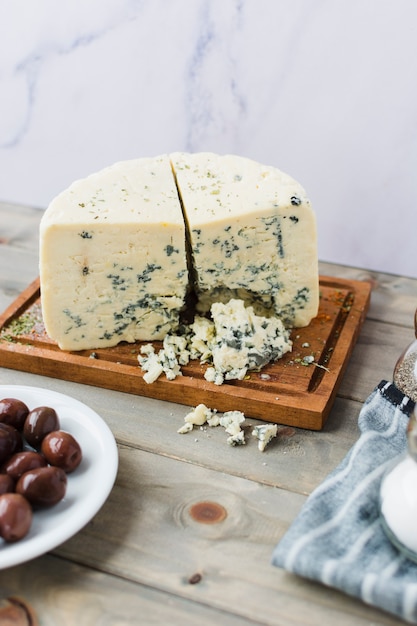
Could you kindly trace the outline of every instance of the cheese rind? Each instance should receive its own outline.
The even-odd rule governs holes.
[[[230,298],[243,299],[258,312],[281,316],[287,325],[306,326],[318,312],[318,268],[316,227],[315,216],[303,188],[291,177],[275,168],[264,166],[249,159],[232,155],[174,153],[170,156],[188,225],[195,287],[199,301],[198,310],[208,312],[215,301],[228,302]]]
[[[77,350],[113,346],[122,341],[161,339],[169,332],[177,328],[188,285],[188,275],[185,244],[185,230],[182,213],[168,157],[163,155],[153,159],[139,159],[116,164],[73,184],[53,200],[42,218],[40,230],[40,272],[43,318],[47,332],[64,350]]]

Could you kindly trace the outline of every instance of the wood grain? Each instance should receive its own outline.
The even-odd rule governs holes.
[[[250,416],[278,423],[320,431],[326,421],[348,361],[367,313],[370,296],[370,283],[327,277],[320,277],[320,306],[318,316],[306,327],[292,331],[293,350],[277,362],[269,364],[259,373],[253,373],[242,381],[229,381],[219,386],[204,380],[204,368],[197,360],[182,368],[183,375],[170,382],[163,376],[150,385],[145,382],[137,361],[141,343],[130,344],[122,343],[115,347],[91,351],[63,352],[47,335],[41,321],[41,297],[38,279],[21,293],[0,318],[0,365],[106,388],[195,406],[201,402],[220,411],[239,410]],[[29,328],[17,329],[17,323],[21,328],[26,317],[32,320]],[[313,355],[315,364],[306,365],[302,358]]]
[[[54,552],[61,556],[100,570],[106,568],[113,574],[189,600],[198,597],[198,601],[219,611],[228,611],[259,624],[296,624],[320,626],[325,622],[346,625],[366,623],[367,618],[379,624],[396,622],[384,618],[380,612],[358,607],[336,592],[299,580],[270,565],[270,556],[273,548],[303,504],[305,498],[277,488],[266,498],[265,488],[251,480],[237,478],[123,446],[120,450],[120,469],[116,487],[107,502],[91,524]],[[226,515],[220,522],[208,524],[192,518],[191,509],[198,502],[214,503],[224,508]],[[200,573],[201,579],[197,585],[190,585],[188,581],[191,573]]]
[[[180,624],[184,626],[207,626],[217,623],[227,626],[253,626],[255,622],[227,611],[220,611],[198,602],[199,590],[197,585],[193,592],[197,601],[192,598],[186,599],[153,589],[148,585],[141,585],[79,565],[52,555],[46,555],[36,560],[0,573],[0,587],[4,597],[15,596],[19,597],[33,608],[40,619],[41,626],[123,626],[162,624]],[[185,579],[183,585],[190,584]]]
[[[326,423],[320,432],[285,425],[263,454],[258,451],[256,441],[248,437],[247,445],[232,449],[226,444],[224,429],[195,430],[185,435],[176,434],[187,410],[185,399],[180,404],[62,379],[41,370],[29,371],[0,367],[0,383],[38,386],[68,394],[92,407],[107,422],[118,442],[120,466],[116,484],[107,502],[86,527],[54,553],[0,572],[0,595],[20,595],[35,607],[42,626],[161,624],[248,626],[320,626],[333,623],[342,626],[396,626],[399,620],[336,591],[289,574],[270,565],[271,549],[289,526],[308,495],[342,459],[359,436],[357,421],[361,405],[381,378],[390,379],[395,361],[414,336],[413,325],[417,293],[417,280],[351,267],[320,263],[321,274],[370,283],[373,291],[369,310],[350,357]],[[37,275],[37,226],[42,213],[35,209],[0,203],[0,310],[12,304]],[[205,499],[223,506],[228,515],[221,524],[204,525],[190,518],[190,506]],[[188,581],[198,572],[202,579],[194,585]],[[248,418],[248,433],[256,419]]]

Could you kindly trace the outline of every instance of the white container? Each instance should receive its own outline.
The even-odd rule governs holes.
[[[415,402],[417,402],[417,309],[414,316],[415,334],[416,339],[407,347],[399,358],[395,366],[393,376],[393,381],[398,388]]]
[[[380,508],[381,520],[385,531],[392,543],[410,559],[417,562],[417,463],[408,453],[398,464],[385,475],[381,484],[380,497]]]

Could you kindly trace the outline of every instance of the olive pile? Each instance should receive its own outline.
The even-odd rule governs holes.
[[[65,496],[67,485],[67,475],[78,467],[82,459],[82,451],[80,445],[70,433],[61,430],[58,415],[52,407],[42,406],[30,410],[24,402],[15,398],[6,398],[0,401],[0,537],[9,543],[17,541],[25,537],[31,527],[34,510],[55,505]]]

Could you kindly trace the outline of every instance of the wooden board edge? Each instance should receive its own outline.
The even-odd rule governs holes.
[[[0,354],[0,366],[10,369],[21,370],[22,354],[30,363],[29,373],[94,386],[158,400],[165,398],[166,401],[187,406],[194,406],[196,402],[188,400],[195,397],[192,377],[179,377],[171,381],[161,378],[151,384],[145,383],[138,367],[115,363],[105,363],[97,361],[94,368],[87,366],[85,357],[68,354],[66,360],[57,364],[53,351],[30,345],[20,345],[7,346]],[[219,393],[219,388],[204,380],[199,381],[198,400],[211,408],[215,408],[220,412],[231,410],[241,410],[248,417],[311,430],[321,430],[324,424],[331,406],[328,398],[322,394],[302,394],[279,396],[273,403],[270,397],[266,400],[255,398],[252,390],[239,387],[228,386],[227,394]]]
[[[347,338],[347,352],[339,344],[332,355],[332,361],[336,374],[332,374],[331,369],[322,377],[319,388],[315,393],[284,394],[282,398],[263,400],[253,397],[253,390],[229,385],[227,394],[218,394],[219,388],[199,378],[199,400],[220,411],[241,410],[250,417],[311,430],[321,430],[325,424],[352,351],[369,308],[371,283],[334,277],[320,276],[321,283],[332,288],[350,290],[353,294],[353,310],[349,311],[340,335]],[[65,359],[57,364],[56,349],[40,348],[33,345],[13,343],[2,345],[0,352],[0,367],[22,370],[22,358],[31,365],[25,369],[31,373],[79,383],[82,374],[82,383],[90,385],[191,406],[188,396],[193,396],[193,377],[179,377],[171,382],[162,378],[149,385],[144,381],[139,368],[114,362],[96,360],[93,368],[87,364],[85,356],[79,356],[75,353],[65,352]],[[0,327],[23,312],[30,302],[35,302],[40,295],[39,277],[28,286],[0,317]],[[272,409],[274,414],[269,418],[267,412]]]
[[[349,289],[352,294],[352,300],[341,328],[340,333],[331,357],[328,370],[324,375],[320,383],[321,390],[329,394],[331,390],[339,385],[344,373],[366,317],[369,310],[372,289],[372,285],[366,281],[356,281],[345,279],[338,279],[330,278],[328,284],[337,288]]]
[[[0,329],[8,323],[12,319],[19,316],[34,302],[40,297],[40,281],[38,277],[15,298],[12,302],[0,315]]]

